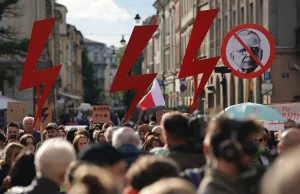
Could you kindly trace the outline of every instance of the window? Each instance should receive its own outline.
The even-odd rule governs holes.
[[[165,68],[166,66],[168,71],[170,68],[170,55],[169,50],[166,50],[165,53]]]
[[[253,3],[250,3],[250,9],[249,18],[249,22],[252,23],[254,22],[254,17],[253,19],[254,15],[254,12]]]
[[[221,26],[222,28],[221,23],[221,19],[218,19],[217,28],[217,46],[219,46],[221,42],[221,37],[222,39],[221,34]]]
[[[224,27],[224,34],[226,34],[228,30],[228,18],[229,17],[225,16]]]
[[[260,0],[259,7],[258,6],[259,11],[258,16],[259,14],[259,19],[258,23],[261,25],[263,25],[263,20],[264,22],[263,16],[263,12],[264,8],[263,10],[264,5],[263,0]]]
[[[94,62],[97,62],[98,60],[98,53],[96,52],[94,52]]]
[[[236,20],[236,13],[234,10],[232,13],[232,23],[234,28],[237,24],[235,23],[237,23]]]
[[[241,8],[240,22],[242,24],[244,24],[245,23],[244,18],[245,14],[244,13],[244,7]]]

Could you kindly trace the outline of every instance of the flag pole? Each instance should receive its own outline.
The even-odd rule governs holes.
[[[142,115],[144,111],[142,109],[139,115],[139,117],[137,122],[138,126],[141,119]]]

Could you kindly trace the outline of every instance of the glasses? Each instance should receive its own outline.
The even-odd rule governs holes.
[[[293,127],[294,126],[284,126],[285,129],[289,129]]]
[[[259,139],[255,139],[254,138],[255,142],[259,142],[260,143],[264,141],[265,142],[268,140],[265,138],[261,138]]]

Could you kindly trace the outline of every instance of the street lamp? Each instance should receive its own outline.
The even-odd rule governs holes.
[[[139,23],[141,18],[140,18],[139,14],[136,14],[135,18],[134,18],[137,24]]]
[[[122,35],[122,38],[120,42],[124,47],[126,44],[126,40],[124,39],[124,35]]]
[[[114,59],[117,55],[115,51],[115,47],[113,46],[110,47],[114,50],[112,50],[112,54],[111,54],[113,58],[114,56]]]

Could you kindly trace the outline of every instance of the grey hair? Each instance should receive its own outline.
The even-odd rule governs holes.
[[[55,138],[57,139],[50,139],[44,142],[40,148],[38,150],[35,156],[35,161],[34,161],[38,177],[46,177],[50,178],[57,179],[64,173],[65,173],[68,167],[71,162],[76,160],[76,155],[75,151],[73,147],[68,141],[61,139]]]
[[[128,127],[121,127],[114,132],[112,140],[112,145],[117,149],[123,145],[132,145],[136,147],[136,148],[140,147],[141,141],[139,136],[135,132],[132,128]]]
[[[104,134],[105,138],[107,142],[111,142],[112,141],[113,133],[120,127],[114,126],[116,127],[109,127]]]
[[[284,122],[287,123],[293,123],[296,128],[297,123],[292,119],[288,119]]]
[[[34,117],[32,117],[26,116],[23,120],[23,124],[25,124],[25,121],[29,120],[33,120],[34,122]]]

